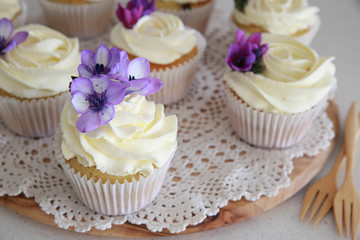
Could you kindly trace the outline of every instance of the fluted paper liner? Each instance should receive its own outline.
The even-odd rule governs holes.
[[[198,50],[196,55],[188,61],[175,66],[164,69],[155,70],[151,71],[151,76],[159,79],[163,81],[163,86],[161,90],[154,94],[146,96],[148,100],[153,101],[157,103],[167,104],[175,102],[179,100],[184,97],[191,84],[194,75],[198,64],[202,56],[206,46],[206,41],[202,34],[196,31],[197,45]]]
[[[179,17],[183,21],[184,25],[189,26],[198,30],[199,32],[204,33],[206,29],[207,25],[208,22],[214,6],[215,0],[211,0],[209,3],[196,7],[189,9],[171,10],[159,8],[159,10],[165,12],[173,14]]]
[[[307,133],[310,128],[312,123],[316,117],[326,106],[326,100],[325,99],[307,111],[293,114],[284,114],[268,113],[251,107],[245,102],[240,99],[229,88],[225,83],[225,89],[230,121],[238,136],[245,141],[258,147],[271,148],[284,148],[289,147],[299,142]]]
[[[31,137],[40,137],[53,135],[60,121],[60,117],[62,109],[66,101],[69,97],[69,92],[64,92],[52,97],[41,98],[37,99],[21,100],[11,97],[0,96],[0,110],[1,116],[6,125],[14,132],[22,136]]]
[[[110,23],[111,12],[116,10],[113,9],[113,0],[108,0],[83,4],[75,4],[59,3],[47,0],[38,0],[43,9],[43,11],[49,25],[53,28],[63,33],[69,37],[76,37],[87,38],[97,36],[106,30]]]
[[[126,179],[123,184],[116,181],[113,185],[109,180],[104,183],[103,184],[101,179],[96,182],[95,183],[93,178],[88,179],[87,175],[81,176],[80,172],[76,173],[65,161],[62,155],[60,146],[61,144],[61,132],[59,129],[56,134],[57,141],[59,141],[59,147],[56,151],[56,158],[60,163],[70,181],[77,196],[87,207],[99,213],[107,215],[122,215],[136,212],[150,203],[155,199],[159,192],[163,183],[173,155],[171,155],[167,162],[161,167],[154,170],[153,174],[147,177],[141,176],[137,181],[134,177],[130,183]]]
[[[299,36],[293,37],[291,37],[297,40],[303,44],[309,47],[313,39],[318,31],[320,27],[321,23],[319,16],[316,16],[316,19],[314,25],[310,27],[309,31]],[[230,20],[231,24],[231,29],[234,33],[235,32],[239,29],[241,29],[233,22],[232,15]],[[248,36],[252,33],[245,32],[246,34],[246,36]]]

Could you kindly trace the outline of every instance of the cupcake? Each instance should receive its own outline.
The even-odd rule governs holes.
[[[156,0],[156,6],[158,10],[166,12],[173,14],[177,16],[182,20],[185,25],[196,29],[202,33],[204,33],[211,14],[212,12],[215,1],[213,0]]]
[[[231,16],[234,30],[241,29],[247,33],[250,34],[258,32],[287,35],[295,38],[304,44],[309,45],[320,27],[320,19],[318,15],[319,8],[309,6],[307,0],[292,0],[282,1],[260,0],[250,0],[246,1],[242,0],[235,0],[235,7]]]
[[[16,42],[20,43],[15,48],[12,43],[6,48],[0,58],[0,111],[2,119],[11,130],[20,135],[30,137],[39,137],[52,135],[59,123],[61,110],[68,96],[69,76],[77,74],[76,69],[80,61],[79,43],[77,39],[69,39],[61,33],[41,25],[27,25],[17,29],[12,41],[9,38],[8,43]],[[0,23],[0,35],[3,24],[3,19]],[[14,47],[9,50],[9,46]]]
[[[13,24],[15,28],[16,28],[25,24],[27,15],[27,6],[25,2],[26,1],[16,0],[0,0],[0,19],[5,18],[9,19]]]
[[[331,92],[335,87],[336,83],[335,72],[335,67],[333,63],[334,57],[321,57],[313,50],[293,38],[282,35],[256,33],[246,39],[244,32],[240,30],[237,33],[237,42],[230,46],[226,61],[231,69],[225,75],[225,90],[230,120],[238,136],[245,141],[255,146],[269,148],[282,148],[289,147],[297,143],[305,136],[318,113],[323,110]]]
[[[113,27],[110,37],[112,44],[128,52],[130,58],[139,57],[144,57],[149,60],[151,67],[151,76],[163,80],[163,89],[157,93],[147,98],[158,103],[168,104],[179,100],[184,97],[191,83],[197,65],[204,51],[206,45],[206,41],[200,33],[190,28],[186,28],[180,19],[174,15],[160,12],[154,12],[143,16],[140,14],[134,19],[126,19],[122,16],[130,15],[118,11],[118,15],[121,22]],[[131,9],[128,5],[126,9]],[[133,9],[133,12],[137,9]]]
[[[76,78],[71,84],[72,99],[65,104],[61,117],[61,150],[56,154],[75,191],[80,200],[91,209],[106,215],[118,215],[132,213],[146,206],[157,196],[166,175],[167,170],[177,148],[177,119],[175,115],[165,116],[163,105],[147,101],[143,95],[150,94],[157,91],[161,88],[161,80],[148,77],[150,64],[144,59],[140,57],[129,62],[126,54],[122,53],[121,61],[113,64],[118,71],[106,74],[97,74],[89,78],[85,77]],[[130,74],[131,80],[121,77]],[[117,53],[113,51],[111,55]]]
[[[49,25],[53,28],[60,31],[70,37],[88,38],[97,36],[105,31],[109,25],[114,2],[113,0],[38,0],[43,10],[45,16]]]

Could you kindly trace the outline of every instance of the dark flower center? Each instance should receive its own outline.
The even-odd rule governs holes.
[[[103,107],[106,103],[106,93],[107,91],[102,92],[104,93],[94,95],[89,97],[90,106],[89,108],[93,111],[97,112],[101,111]]]
[[[135,76],[133,76],[129,75],[129,81],[134,80],[135,80]]]
[[[1,36],[0,37],[0,50],[3,50],[5,47],[6,41],[5,37]]]
[[[106,67],[102,64],[98,64],[98,62],[95,66],[95,70],[96,74],[102,74],[104,72],[105,68]]]

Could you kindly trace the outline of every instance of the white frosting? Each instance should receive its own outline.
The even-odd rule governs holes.
[[[180,58],[185,54],[189,53],[196,46],[196,38],[195,31],[190,29],[186,29],[183,23],[177,16],[170,14],[159,12],[154,12],[150,15],[148,15],[141,18],[132,29],[127,29],[120,23],[113,28],[111,32],[111,40],[113,44],[133,55],[147,58],[150,62],[160,64],[169,64]]]
[[[316,7],[309,7],[306,0],[250,0],[244,9],[244,13],[236,9],[234,10],[233,15],[237,23],[244,25],[254,25],[262,27],[265,31],[278,34],[291,35],[296,33],[299,31],[304,30],[312,26],[315,22],[317,13],[320,10]]]
[[[79,115],[68,101],[65,105],[61,118],[61,126],[63,135],[62,150],[65,159],[70,159],[76,156],[79,162],[85,166],[95,166],[100,172],[118,176],[140,173],[146,176],[152,175],[154,169],[153,164],[159,168],[163,166],[173,155],[177,146],[176,135],[177,137],[177,119],[175,115],[165,116],[164,111],[164,106],[160,104],[156,105],[154,102],[146,101],[144,96],[137,95],[128,96],[120,104],[115,106],[115,117],[107,124],[93,131],[86,133],[82,133],[77,130],[75,125]]]
[[[195,3],[205,2],[207,0],[160,0],[163,2],[172,2],[180,4],[184,4]]]
[[[21,6],[19,0],[0,0],[0,19],[5,18],[7,18],[13,21],[17,14],[19,14],[21,10]]]
[[[263,34],[263,43],[269,43],[269,50],[263,57],[263,61],[266,70],[261,74],[255,74],[251,72],[242,73],[235,71],[225,74],[225,80],[229,87],[235,91],[237,95],[254,108],[263,110],[267,112],[284,113],[294,113],[306,111],[326,98],[332,88],[336,84],[335,71],[335,67],[333,63],[334,57],[319,57],[316,52],[297,41],[289,37],[281,35]]]
[[[51,96],[55,95],[61,92],[67,91],[71,77],[78,75],[77,71],[77,67],[80,63],[80,55],[78,38],[68,38],[61,33],[47,27],[40,25],[28,25],[19,28],[15,31],[27,31],[29,35],[26,41],[17,46],[12,50],[7,52],[4,59],[0,58],[0,87],[7,92],[15,96],[23,98],[35,98]]]

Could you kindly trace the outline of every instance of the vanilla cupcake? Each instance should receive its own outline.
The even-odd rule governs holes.
[[[59,136],[61,143],[61,151],[57,151],[57,157],[70,180],[76,193],[81,201],[91,209],[106,215],[119,215],[135,212],[149,204],[157,195],[160,190],[168,168],[177,148],[177,119],[175,115],[165,116],[163,105],[147,101],[144,96],[136,95],[136,93],[144,95],[160,90],[161,86],[156,86],[147,80],[158,82],[158,79],[148,78],[147,73],[143,74],[149,66],[143,58],[131,61],[126,67],[120,66],[120,75],[131,75],[131,80],[114,79],[104,75],[88,78],[80,77],[75,79],[71,85],[72,99],[65,104],[61,117],[61,136]],[[135,65],[133,61],[138,61]]]
[[[106,31],[110,23],[111,14],[114,4],[114,0],[38,0],[43,10],[45,16],[49,25],[53,28],[60,31],[70,37],[88,38],[97,36]]]
[[[290,0],[282,1],[260,0],[250,0],[246,1],[240,0],[235,0],[235,7],[231,16],[234,30],[241,29],[250,34],[258,32],[287,35],[295,38],[304,44],[309,46],[320,26],[320,19],[318,15],[319,8],[315,7],[309,6],[307,0]]]
[[[247,41],[243,31],[237,31],[237,43],[230,45],[227,62],[234,71],[228,71],[225,75],[225,89],[231,122],[238,136],[245,141],[256,146],[270,148],[282,148],[291,146],[299,141],[305,136],[319,112],[323,110],[331,92],[336,85],[335,70],[332,57],[321,57],[314,51],[293,38],[287,36],[270,34],[263,34],[261,39],[261,34],[253,34]]]
[[[2,119],[9,128],[16,133],[23,136],[33,137],[48,136],[54,133],[60,119],[60,114],[65,101],[68,97],[68,87],[71,79],[70,76],[77,74],[77,67],[80,62],[79,44],[78,39],[69,39],[61,33],[41,25],[27,25],[17,29],[16,32],[27,32],[28,36],[26,40],[5,54],[0,60],[0,111]]]
[[[158,10],[170,13],[175,15],[182,19],[183,23],[187,26],[189,26],[196,29],[202,33],[204,33],[206,29],[208,22],[214,6],[215,0],[156,0],[156,6]]]
[[[16,28],[25,24],[27,15],[27,6],[25,2],[26,1],[16,0],[0,0],[0,19],[5,18],[9,19],[13,24],[15,28]]]
[[[151,76],[155,77],[163,81],[163,86],[162,90],[155,94],[149,96],[149,99],[159,103],[168,104],[179,100],[184,97],[190,85],[198,63],[204,51],[206,45],[206,41],[200,33],[190,28],[186,28],[180,19],[174,15],[160,12],[154,12],[149,15],[143,16],[130,28],[125,27],[126,25],[120,22],[112,29],[110,37],[113,44],[121,49],[126,50],[131,58],[136,57],[144,57],[149,60],[151,67]]]

